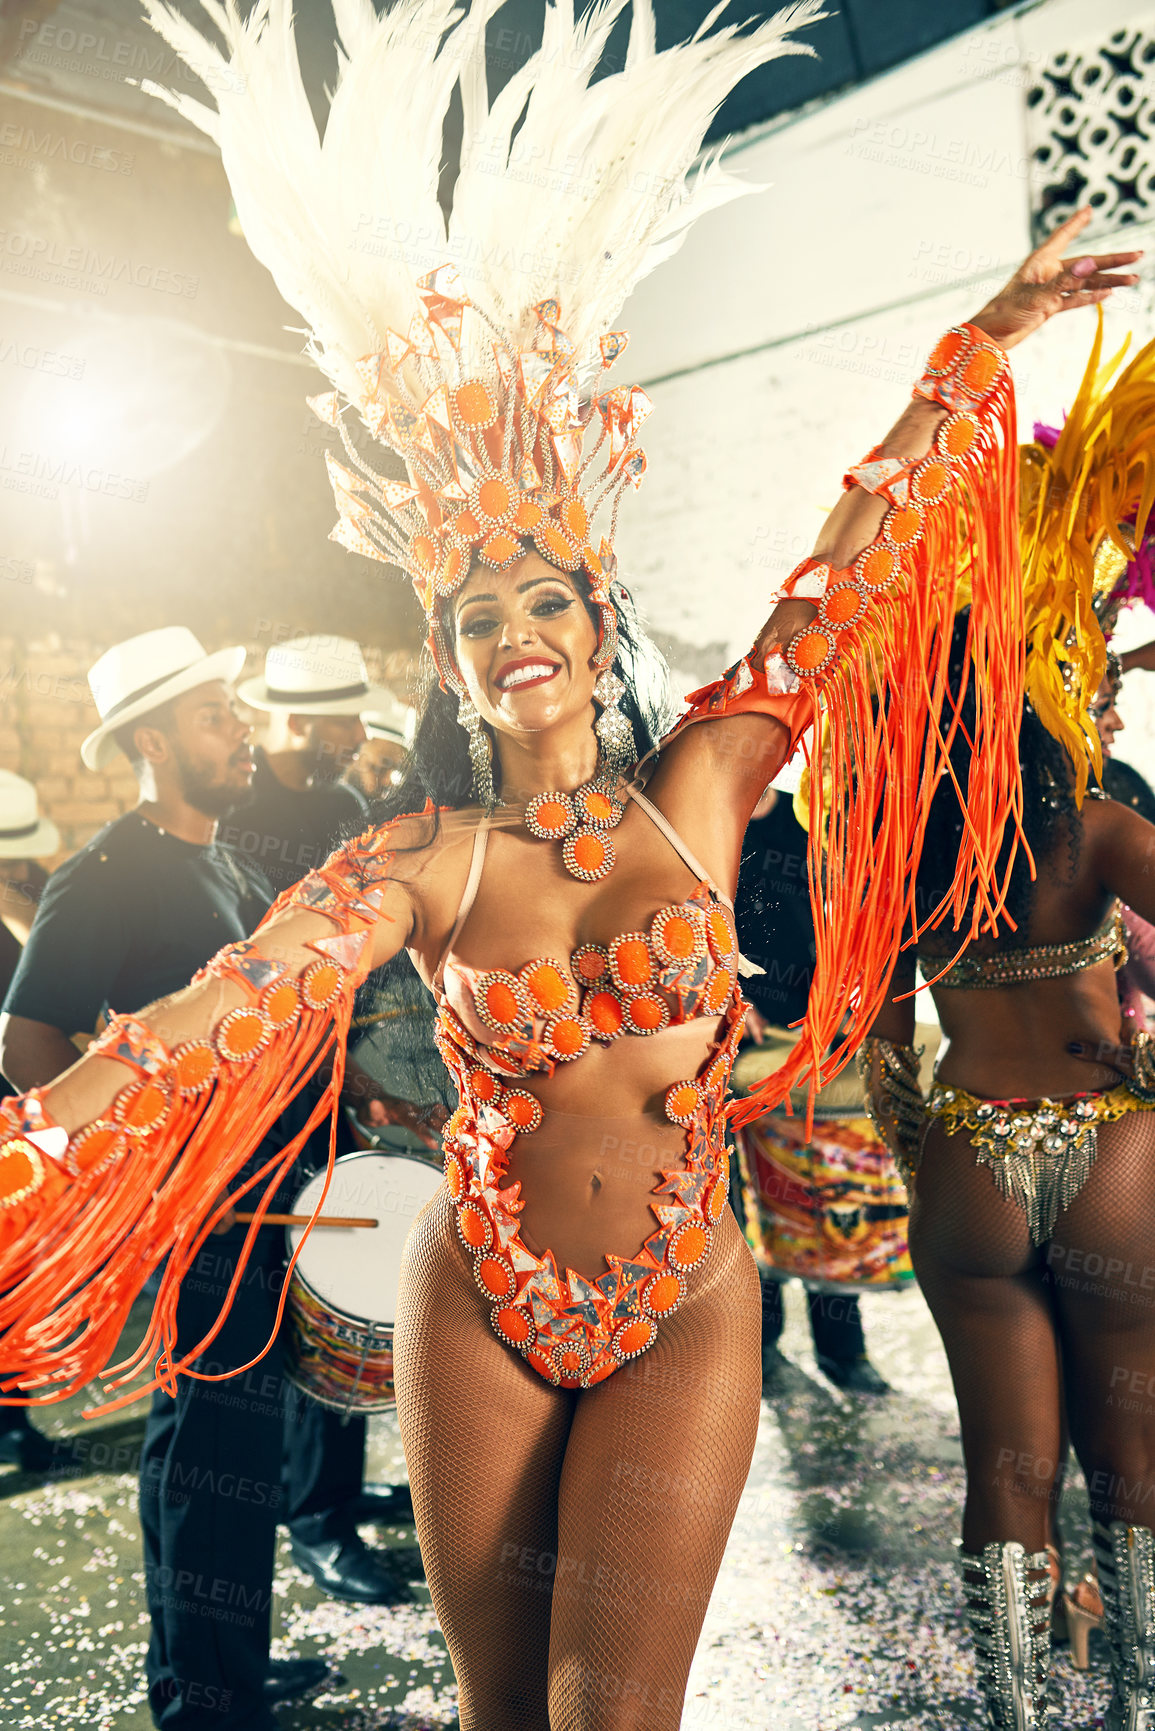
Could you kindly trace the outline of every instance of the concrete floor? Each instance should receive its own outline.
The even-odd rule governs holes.
[[[938,1338],[918,1292],[868,1297],[863,1308],[870,1350],[896,1392],[883,1399],[846,1398],[816,1372],[799,1287],[788,1289],[784,1350],[792,1362],[782,1392],[765,1402],[755,1460],[692,1672],[683,1726],[690,1731],[879,1731],[899,1726],[931,1731],[981,1724],[959,1612],[953,1560],[963,1482],[952,1396]],[[44,1410],[36,1422],[72,1449],[76,1476],[48,1484],[0,1467],[0,1728],[21,1731],[77,1726],[87,1731],[149,1731],[141,1669],[147,1633],[133,1471],[142,1426],[135,1416],[83,1424],[77,1403]],[[292,1564],[282,1538],[273,1610],[277,1654],[329,1654],[348,1681],[309,1702],[279,1709],[284,1731],[419,1731],[455,1723],[453,1675],[422,1583],[416,1605],[398,1610],[360,1608],[328,1600]],[[1086,1678],[1079,1678],[1062,1648],[1054,1666],[1060,1702],[1055,1731],[1083,1731],[1100,1724],[1107,1691],[1101,1653]],[[1063,1506],[1069,1573],[1081,1570],[1090,1554],[1081,1479],[1071,1472]],[[398,1479],[402,1464],[394,1423],[372,1420],[370,1477]],[[411,1528],[365,1534],[396,1549],[405,1571],[420,1581],[420,1562]]]

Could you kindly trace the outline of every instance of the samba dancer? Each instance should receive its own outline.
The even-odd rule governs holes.
[[[330,461],[346,545],[404,564],[426,609],[434,668],[411,764],[434,798],[471,764],[476,798],[373,830],[282,899],[252,943],[230,946],[189,989],[116,1027],[66,1078],[7,1107],[0,1157],[12,1191],[0,1268],[19,1284],[0,1304],[2,1358],[27,1385],[71,1385],[105,1363],[145,1243],[174,1241],[145,1358],[162,1342],[161,1377],[185,1371],[171,1348],[171,1306],[191,1249],[237,1195],[235,1163],[207,1157],[222,1121],[254,1137],[336,1043],[334,1094],[356,983],[405,945],[439,995],[439,1041],[462,1100],[445,1133],[446,1185],[411,1232],[395,1333],[398,1403],[426,1572],[460,1685],[462,1731],[679,1725],[689,1665],[751,1456],[759,1409],[759,1283],[726,1199],[725,1088],[743,1016],[730,902],[748,813],[822,703],[832,727],[831,877],[804,1040],[752,1110],[771,1103],[847,1030],[833,1063],[844,1062],[875,1008],[903,929],[890,868],[868,858],[877,834],[901,863],[915,845],[913,723],[923,708],[927,636],[952,616],[964,525],[977,561],[975,655],[1014,687],[1014,553],[1002,532],[1013,476],[1013,403],[1005,351],[1059,310],[1108,295],[1129,255],[1061,262],[1089,212],[1068,223],[969,324],[947,332],[894,431],[860,468],[750,654],[693,700],[642,791],[633,769],[650,744],[633,676],[636,646],[608,535],[592,548],[590,516],[641,474],[642,393],[596,386],[625,343],[606,323],[703,205],[738,189],[713,167],[687,186],[683,177],[715,108],[740,74],[789,47],[783,28],[815,15],[809,4],[743,35],[723,29],[656,54],[650,9],[635,0],[623,70],[595,78],[618,5],[572,20],[551,7],[542,51],[488,107],[482,6],[452,26],[441,0],[341,9],[345,53],[321,147],[290,55],[288,7],[277,0],[246,24],[225,13],[231,61],[154,3],[149,14],[210,76],[221,116],[174,96],[183,113],[219,132],[245,236],[306,313],[335,391],[316,406],[345,438],[346,461]],[[337,240],[344,210],[407,210],[420,233],[439,232],[438,165],[446,104],[460,87],[466,131],[446,248],[468,235],[469,286],[450,268],[414,280],[398,259],[365,259]],[[1017,795],[1012,736],[999,706],[976,735],[989,795],[957,874],[965,896]],[[513,147],[562,162],[577,127],[626,176],[578,174],[549,198],[489,172]],[[406,463],[409,481],[373,475],[344,423],[342,397]],[[894,710],[875,728],[858,626],[869,616],[871,653],[885,655]],[[33,1231],[62,1264],[100,1274],[68,1292],[32,1258]],[[645,1159],[609,1167],[606,1125],[632,1128]],[[856,963],[820,976],[832,922]],[[504,272],[503,230],[539,274],[523,281]],[[673,1511],[663,1490],[670,1475],[699,1489]],[[549,1591],[536,1590],[545,1557],[560,1558]],[[258,1214],[282,1167],[267,1163]],[[608,1459],[631,1466],[607,1484]]]
[[[1149,1375],[1154,1368],[1149,1296],[1132,1292],[1129,1270],[1149,1267],[1155,1252],[1152,1164],[1155,1153],[1155,1058],[1148,1033],[1135,1030],[1123,1048],[1116,970],[1127,956],[1120,903],[1155,918],[1150,869],[1155,827],[1114,799],[1082,797],[1100,760],[1094,707],[1106,650],[1092,606],[1097,555],[1109,541],[1118,545],[1155,475],[1155,343],[1143,350],[1109,392],[1098,376],[1102,330],[1058,442],[1023,447],[1027,694],[1020,725],[1025,829],[1038,879],[1022,855],[1014,864],[1008,907],[1016,925],[957,956],[949,931],[921,934],[916,948],[948,1042],[929,1099],[921,1098],[912,1046],[915,948],[906,949],[892,981],[893,994],[859,1057],[877,1115],[912,1188],[911,1257],[947,1351],[959,1409],[967,1482],[961,1569],[989,1724],[1017,1731],[1045,1720],[1052,1603],[1060,1585],[1053,1516],[1069,1432],[1088,1485],[1101,1604],[1091,1577],[1063,1597],[1077,1664],[1086,1668],[1086,1630],[1102,1618],[1110,1646],[1113,1690],[1106,1731],[1155,1726],[1154,1546],[1155,1426],[1146,1403],[1118,1399],[1118,1373]],[[968,800],[978,786],[967,743],[983,694],[966,662],[966,615],[957,622],[950,688],[959,703],[952,778],[945,777],[932,803],[918,880],[919,906],[933,908],[949,893]],[[1116,1067],[1087,1076],[1105,1046]]]

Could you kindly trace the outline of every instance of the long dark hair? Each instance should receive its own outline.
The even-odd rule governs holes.
[[[1068,853],[1067,868],[1074,872],[1082,828],[1075,800],[1073,767],[1065,749],[1042,724],[1028,701],[1023,704],[1019,736],[1019,756],[1023,786],[1023,831],[1038,871],[1058,864],[1061,850]],[[963,806],[949,775],[943,775],[933,798],[927,824],[917,882],[916,903],[920,919],[925,917],[949,895],[963,838]],[[963,802],[968,792],[972,759],[970,745],[976,723],[975,674],[966,653],[969,609],[963,610],[955,620],[949,666],[949,686],[952,696],[961,692],[960,722],[949,754]],[[1027,855],[1021,846],[1015,856],[1005,908],[1017,930],[1001,927],[1002,939],[1011,945],[1024,943],[1035,891]],[[993,881],[1002,883],[1014,841],[1011,825],[1007,825]],[[947,929],[943,930],[943,944],[950,947]]]
[[[414,742],[402,766],[401,781],[373,804],[373,822],[382,823],[422,811],[431,799],[435,808],[469,806],[474,799],[467,735],[458,718],[458,697],[440,687],[428,650],[423,656],[417,700],[418,720]],[[611,590],[618,622],[618,647],[614,667],[626,688],[618,706],[632,727],[637,760],[653,749],[671,726],[675,710],[671,697],[667,663],[643,627],[639,610],[625,586],[615,579]],[[587,579],[580,573],[573,575],[579,594],[596,624],[596,610],[589,598]],[[494,753],[495,782],[499,782],[499,763]]]

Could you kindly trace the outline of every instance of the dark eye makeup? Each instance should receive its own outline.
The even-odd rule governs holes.
[[[548,618],[557,616],[574,605],[575,597],[571,591],[559,587],[539,594],[528,609],[532,618]],[[493,613],[479,609],[473,613],[467,612],[458,622],[458,636],[478,640],[500,628],[500,619]]]

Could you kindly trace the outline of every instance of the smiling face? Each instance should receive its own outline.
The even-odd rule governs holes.
[[[456,657],[467,691],[482,718],[501,734],[537,733],[585,717],[592,723],[595,674],[592,664],[597,645],[596,629],[574,578],[546,562],[536,551],[531,551],[502,574],[480,567],[473,571],[454,600],[454,637]]]

